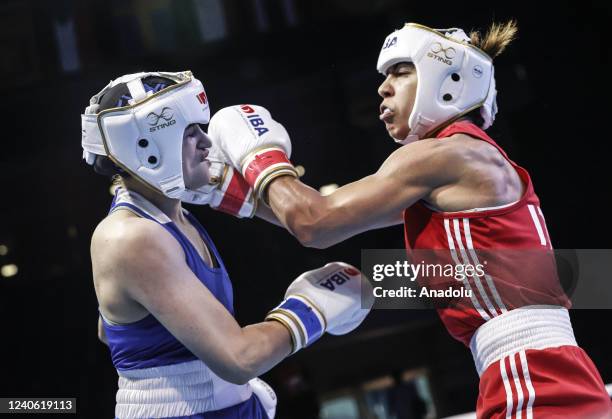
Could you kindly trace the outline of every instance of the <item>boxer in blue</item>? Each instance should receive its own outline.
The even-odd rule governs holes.
[[[210,115],[208,99],[201,83],[190,72],[172,73],[132,73],[114,80],[91,100],[82,117],[82,143],[85,160],[100,174],[120,176],[119,186],[107,217],[97,226],[91,241],[92,272],[100,311],[99,336],[108,346],[119,377],[115,414],[117,418],[198,418],[202,419],[273,418],[276,402],[274,392],[257,377],[291,354],[315,341],[325,332],[336,334],[348,333],[360,324],[371,308],[371,294],[361,302],[362,286],[368,286],[357,269],[340,261],[300,275],[289,287],[282,302],[267,315],[264,322],[240,327],[233,316],[232,285],[219,253],[202,225],[182,206],[182,202],[205,204],[241,217],[253,216],[255,209],[252,191],[239,174],[217,157],[219,152],[198,124],[207,124]]]

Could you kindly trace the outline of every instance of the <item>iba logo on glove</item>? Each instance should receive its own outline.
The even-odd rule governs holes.
[[[346,268],[342,271],[336,272],[328,278],[320,281],[320,285],[330,290],[331,291],[335,291],[336,287],[341,285],[350,280],[351,277],[359,275],[359,271],[355,269],[350,268]]]
[[[255,114],[255,110],[250,106],[245,104],[240,106],[240,110],[245,113],[251,125],[255,130],[258,134],[259,137],[270,130],[262,125],[265,124],[263,119],[257,114]]]

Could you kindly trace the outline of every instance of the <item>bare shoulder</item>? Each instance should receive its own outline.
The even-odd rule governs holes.
[[[182,254],[180,246],[164,228],[151,220],[139,217],[127,211],[117,211],[107,217],[98,225],[93,234],[91,242],[91,253],[94,276],[103,277],[109,274],[115,276],[126,270],[132,271],[142,268],[150,269],[162,260],[181,258]]]
[[[390,158],[396,159],[403,162],[408,162],[416,164],[421,163],[426,163],[430,165],[437,162],[446,162],[450,159],[459,157],[461,153],[461,146],[457,147],[460,143],[463,144],[467,139],[471,139],[471,137],[461,135],[457,135],[444,140],[433,138],[428,138],[411,143],[401,147],[391,154]]]
[[[475,160],[473,159],[487,160],[493,158],[503,159],[503,157],[496,147],[485,141],[473,137],[467,134],[459,133],[447,138],[446,142],[455,149],[457,155],[464,159]]]
[[[457,171],[452,168],[458,168],[465,157],[461,147],[457,147],[457,141],[444,141],[434,138],[429,138],[421,140],[402,146],[390,155],[381,168],[389,173],[402,178],[410,179],[410,181],[420,178],[428,184],[434,184],[448,182]]]

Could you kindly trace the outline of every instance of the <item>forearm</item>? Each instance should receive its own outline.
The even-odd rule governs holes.
[[[247,380],[260,375],[266,372],[279,363],[291,353],[292,349],[292,342],[288,330],[278,322],[274,321],[268,321],[246,326],[242,328],[243,342],[239,354],[242,364],[243,371]]]
[[[283,177],[273,181],[268,188],[268,197],[271,208],[282,223],[303,245],[318,248],[326,248],[365,231],[397,224],[399,219],[400,211],[394,208],[388,209],[387,201],[383,201],[373,194],[377,189],[376,181],[372,175],[358,181],[347,184],[339,188],[329,195],[324,196],[314,189],[291,177]]]
[[[274,180],[269,186],[267,192],[268,200],[270,207],[277,218],[300,242],[307,245],[312,244],[315,240],[316,231],[321,227],[321,222],[328,211],[328,199],[312,188],[304,184],[297,179],[286,176]]]
[[[220,377],[235,384],[242,384],[272,368],[290,354],[292,349],[292,343],[289,332],[280,324],[269,321],[241,327],[228,312],[227,316],[223,315],[212,316],[207,325],[193,325],[192,334],[182,342]]]
[[[280,227],[284,227],[284,226],[271,209],[262,203],[260,203],[255,214],[257,217],[262,219],[270,223]]]

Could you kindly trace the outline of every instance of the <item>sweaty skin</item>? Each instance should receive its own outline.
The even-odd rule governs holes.
[[[365,231],[402,223],[402,210],[423,199],[428,205],[438,210],[447,212],[503,205],[520,199],[524,187],[517,173],[507,160],[492,145],[464,134],[457,134],[444,139],[426,138],[400,147],[386,159],[376,173],[339,188],[332,194],[323,196],[317,191],[291,177],[281,177],[272,181],[267,190],[269,205],[281,223],[304,245],[319,248],[325,248]],[[409,134],[408,119],[414,105],[418,77],[411,63],[399,63],[391,67],[378,92],[382,99],[380,119],[384,122],[389,135],[397,139],[403,139]]]
[[[127,210],[117,210],[107,217],[99,224],[93,235],[91,245],[92,267],[96,292],[101,312],[112,322],[125,324],[137,321],[151,314],[184,345],[222,378],[233,383],[242,384],[268,370],[290,354],[292,346],[290,335],[285,327],[277,322],[265,322],[241,327],[226,309],[198,279],[187,265],[182,248],[170,233],[153,221],[138,216]],[[208,182],[210,164],[206,158],[211,142],[196,124],[187,127],[183,140],[183,170],[187,186],[197,188]],[[211,253],[195,228],[183,214],[180,201],[168,198],[149,189],[133,179],[126,178],[125,187],[142,195],[166,214],[190,240],[209,267],[214,264]],[[99,338],[105,342],[104,330],[99,326]]]

